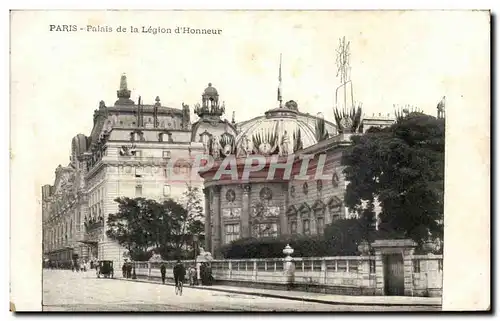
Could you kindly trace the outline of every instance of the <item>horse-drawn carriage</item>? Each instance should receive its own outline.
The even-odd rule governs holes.
[[[105,278],[113,278],[114,274],[113,261],[105,260],[100,260],[102,261],[98,261],[96,268],[97,279],[101,277],[101,275]]]

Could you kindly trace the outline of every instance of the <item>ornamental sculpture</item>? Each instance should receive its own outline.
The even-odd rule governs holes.
[[[227,157],[231,155],[235,154],[235,141],[234,136],[226,132],[226,133],[222,134],[220,138],[214,135],[209,138],[208,143],[209,148],[208,149],[209,154],[215,159],[219,159]]]
[[[235,200],[236,194],[235,196],[235,191],[231,189],[229,189],[226,193],[226,199],[228,202],[232,202]]]
[[[260,193],[260,197],[262,201],[268,201],[272,199],[272,190],[270,188],[266,187],[265,187],[261,189]]]

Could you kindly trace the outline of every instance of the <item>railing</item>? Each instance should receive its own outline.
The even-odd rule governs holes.
[[[282,258],[223,260],[215,260],[211,261],[212,274],[216,282],[228,282],[253,286],[280,286],[293,284],[294,286],[307,291],[326,290],[336,293],[362,295],[373,295],[384,286],[377,282],[377,277],[384,277],[384,273],[376,262],[376,256],[341,256],[337,257],[323,257],[293,258],[294,268],[292,272],[286,268],[287,262]],[[438,296],[442,294],[442,255],[431,255],[415,255],[411,257],[412,267],[412,282],[410,295],[421,296]],[[158,261],[154,262],[134,262],[137,278],[161,278],[160,265],[165,264],[167,278],[173,278],[173,268],[177,261]],[[182,261],[186,267],[194,266],[194,260]]]
[[[375,286],[375,272],[371,267],[375,257],[327,257],[323,258],[294,258],[295,267],[294,278],[294,284],[335,286],[346,287],[366,287]],[[285,273],[285,262],[283,258],[272,258],[269,259],[215,260],[211,262],[212,273],[215,280],[278,284],[284,284],[288,282]],[[137,277],[161,277],[160,270],[161,263],[166,265],[166,278],[173,277],[172,271],[175,261],[160,261],[158,262],[135,262]],[[183,261],[185,266],[194,266],[194,260],[189,261]]]

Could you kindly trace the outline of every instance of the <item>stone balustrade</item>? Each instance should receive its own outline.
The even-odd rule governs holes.
[[[305,291],[349,295],[380,295],[380,280],[377,284],[377,279],[383,275],[387,277],[384,271],[375,270],[384,268],[382,263],[377,263],[377,256],[341,256],[337,257],[321,257],[293,258],[294,268],[291,279],[286,267],[287,258],[250,259],[230,260],[211,260],[212,273],[216,284],[225,284],[264,288],[301,290]],[[412,277],[413,282],[410,286],[405,283],[405,295],[422,296],[440,296],[442,292],[442,255],[412,255],[409,259],[413,262]],[[161,278],[160,267],[163,262],[166,266],[166,277],[173,279],[173,267],[176,261],[157,261],[155,262],[135,262],[137,278]],[[194,260],[182,261],[186,267],[194,266]]]

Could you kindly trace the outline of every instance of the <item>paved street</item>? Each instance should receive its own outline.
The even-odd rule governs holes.
[[[325,304],[230,293],[192,288],[184,288],[183,296],[175,296],[174,286],[109,279],[97,279],[94,272],[79,273],[63,270],[43,270],[43,299],[44,311],[270,311],[374,311],[428,311],[437,309],[430,307],[405,307],[349,305],[339,305]]]

